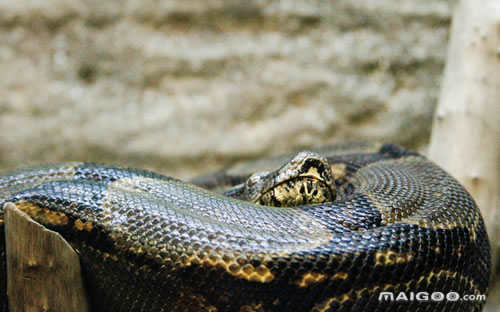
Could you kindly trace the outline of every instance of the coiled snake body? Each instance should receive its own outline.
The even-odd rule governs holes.
[[[393,145],[363,144],[347,144],[314,150],[326,159],[333,172],[332,186],[335,194],[310,192],[330,200],[284,208],[260,205],[219,194],[194,185],[147,171],[88,163],[65,163],[15,170],[0,176],[0,206],[10,201],[38,222],[60,233],[79,253],[93,311],[464,311],[480,311],[485,301],[449,300],[382,300],[381,292],[391,292],[396,296],[403,291],[410,298],[412,293],[455,292],[462,296],[468,294],[487,294],[490,273],[490,247],[481,215],[471,197],[452,177],[424,157]],[[246,193],[234,185],[248,180],[251,173],[262,167],[282,164],[281,157],[197,179],[192,182],[208,189],[225,184],[233,187],[226,195]],[[0,241],[1,259],[0,311],[7,311],[5,256],[5,242],[2,234]],[[277,191],[267,190],[259,198],[277,199]],[[313,176],[306,177],[309,186],[322,185]],[[280,191],[291,191],[287,185],[281,185]]]

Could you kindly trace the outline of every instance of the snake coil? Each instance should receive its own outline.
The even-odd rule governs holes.
[[[461,300],[465,294],[481,295],[487,293],[490,275],[490,248],[482,217],[471,197],[456,180],[425,157],[391,144],[345,144],[313,150],[326,158],[334,174],[337,196],[332,202],[281,208],[259,205],[225,196],[206,189],[225,184],[233,185],[245,181],[253,171],[282,164],[284,158],[265,160],[194,180],[195,185],[147,171],[92,163],[60,163],[10,171],[0,176],[0,208],[8,201],[47,227],[60,233],[79,253],[93,311],[115,312],[120,311],[471,311],[480,311],[485,302]],[[457,292],[460,300],[383,300],[386,292],[410,295],[414,293]],[[7,311],[5,252],[5,237],[0,234],[0,311]],[[3,210],[0,226],[3,232]]]

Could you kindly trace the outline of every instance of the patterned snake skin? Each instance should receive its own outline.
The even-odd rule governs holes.
[[[60,233],[79,253],[93,311],[115,312],[122,311],[393,311],[480,311],[485,300],[398,301],[378,300],[381,292],[410,293],[456,292],[461,296],[486,294],[490,277],[490,248],[482,217],[470,195],[448,174],[424,157],[393,145],[363,144],[348,144],[313,150],[328,159],[336,178],[337,196],[334,202],[285,208],[258,205],[225,196],[194,185],[147,171],[89,163],[63,163],[20,169],[0,175],[0,207],[10,201],[35,220]],[[215,188],[222,184],[235,185],[245,180],[251,172],[283,164],[283,157],[257,162],[197,179],[192,182],[207,188]],[[7,311],[5,255],[5,239],[1,234],[0,243],[0,311]],[[3,233],[3,209],[0,226]]]

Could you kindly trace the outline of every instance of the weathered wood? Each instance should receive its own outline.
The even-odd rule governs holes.
[[[457,178],[471,194],[476,201],[483,214],[491,241],[496,245],[498,240],[495,223],[500,191],[500,37],[500,0],[461,0],[457,7],[453,19],[448,53],[441,93],[433,124],[429,153],[429,157]]]
[[[9,308],[11,312],[52,311],[85,312],[89,311],[81,275],[80,262],[77,254],[72,248],[58,233],[51,231],[34,221],[26,214],[16,208],[14,204],[8,203],[4,205],[5,217],[5,228],[6,241]]]

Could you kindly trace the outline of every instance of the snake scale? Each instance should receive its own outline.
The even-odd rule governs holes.
[[[282,208],[258,204],[227,196],[249,181],[253,172],[284,165],[284,157],[255,162],[196,179],[189,183],[147,171],[93,163],[61,163],[14,170],[0,175],[0,206],[9,201],[45,226],[60,233],[78,252],[93,311],[115,312],[120,311],[392,311],[480,311],[485,301],[449,300],[379,301],[381,292],[406,293],[456,292],[460,295],[487,293],[490,276],[490,246],[481,215],[472,198],[455,179],[425,157],[392,144],[359,143],[330,146],[312,150],[324,157],[333,174],[334,195],[327,201]],[[7,311],[5,252],[5,238],[0,235],[0,310]],[[230,188],[225,195],[214,191],[222,185]],[[310,187],[318,184],[313,175],[306,177]],[[261,198],[276,198],[278,191],[269,193]],[[312,163],[307,170],[319,171]],[[290,190],[285,184],[278,190]],[[2,209],[0,227],[4,227]]]

